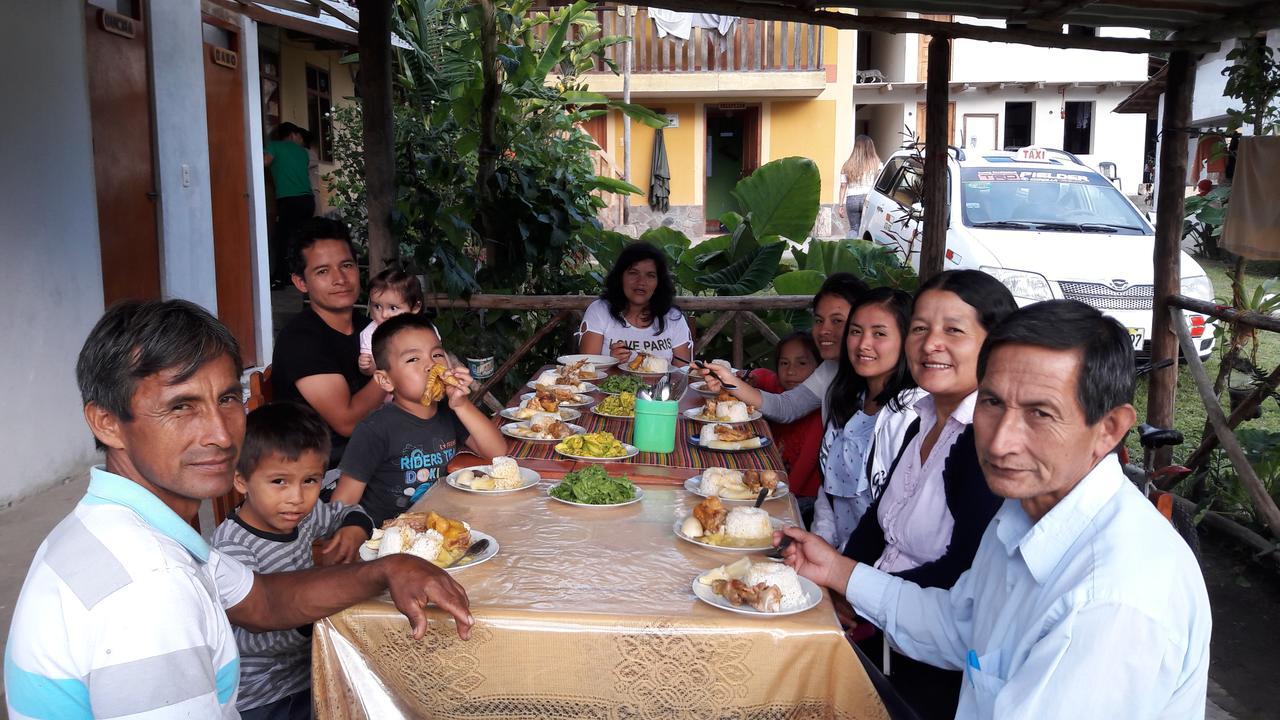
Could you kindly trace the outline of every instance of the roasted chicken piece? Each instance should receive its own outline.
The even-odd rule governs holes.
[[[409,512],[387,520],[383,524],[382,530],[386,531],[392,528],[405,526],[418,533],[423,532],[430,527],[428,520],[430,515],[435,515],[433,513]]]
[[[577,385],[583,381],[582,374],[583,376],[582,368],[588,361],[583,359],[566,366],[561,367],[557,374],[562,384],[569,385]]]
[[[445,365],[437,363],[431,366],[427,373],[427,380],[421,400],[422,405],[428,405],[438,402],[445,397],[445,386],[454,387],[462,387],[461,383],[450,371]]]
[[[705,533],[714,534],[720,532],[728,513],[717,495],[705,499],[693,508],[692,515],[702,526]]]
[[[716,397],[714,398],[715,402],[726,402],[733,401],[737,399],[726,390],[722,388]]]
[[[571,389],[547,385],[538,385],[534,388],[536,393],[544,393],[546,397],[552,397],[558,402],[573,402],[576,398],[576,393]]]
[[[645,362],[649,355],[648,353],[641,352],[637,352],[632,360],[627,365],[631,370],[640,371],[644,366]]]
[[[465,524],[461,521],[442,517],[433,511],[428,511],[426,519],[427,526],[443,535],[445,549],[450,551],[465,550],[470,543],[470,533]]]
[[[743,470],[743,484],[748,488],[754,492],[758,492],[762,488],[768,488],[771,492],[776,488],[779,481],[779,475],[776,471],[770,470]]]
[[[709,399],[704,402],[704,407],[702,412],[702,416],[708,418],[718,418],[718,400],[713,399]]]
[[[781,608],[781,590],[775,586],[759,583],[753,586],[749,586],[737,579],[717,580],[712,583],[712,590],[723,597],[735,606],[746,604],[761,612],[778,612]]]
[[[757,436],[754,430],[750,425],[735,426],[727,425],[716,425],[714,431],[717,439],[723,442],[741,442]]]
[[[535,397],[530,399],[526,407],[533,407],[543,412],[557,412],[560,402],[555,391],[544,389],[548,386],[541,386],[535,393]]]
[[[555,420],[545,423],[531,423],[527,428],[532,432],[541,435],[548,436],[557,440],[565,438],[572,434],[572,430],[561,420]]]

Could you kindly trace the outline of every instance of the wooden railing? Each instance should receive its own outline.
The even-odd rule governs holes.
[[[716,28],[693,28],[687,41],[670,35],[660,38],[646,7],[602,5],[597,7],[596,14],[604,36],[627,36],[624,11],[633,13],[633,73],[658,73],[814,71],[823,69],[823,27],[784,21],[766,21],[739,17],[723,36]],[[621,68],[627,45],[616,45],[606,49],[606,56]],[[597,62],[593,72],[613,72],[604,62]],[[582,32],[576,26],[572,32]]]
[[[518,347],[476,391],[476,395],[492,406],[497,401],[491,397],[491,390],[500,385],[508,373],[545,337],[561,324],[581,315],[597,296],[571,295],[527,296],[478,294],[466,299],[454,299],[444,294],[427,295],[426,305],[440,310],[457,309],[480,309],[510,311],[553,311],[554,315]],[[696,358],[731,322],[733,342],[732,361],[734,366],[741,368],[745,363],[743,335],[749,325],[775,346],[780,339],[756,313],[773,310],[797,310],[809,307],[812,301],[811,295],[794,296],[755,296],[733,297],[677,296],[674,305],[687,314],[706,312],[721,313],[710,327],[695,340],[694,354]]]
[[[1280,538],[1280,510],[1253,468],[1233,432],[1238,424],[1251,416],[1265,398],[1275,391],[1276,383],[1280,378],[1280,368],[1275,369],[1232,413],[1230,418],[1226,417],[1212,383],[1199,358],[1199,353],[1182,317],[1182,311],[1186,310],[1250,328],[1280,332],[1280,319],[1267,315],[1242,311],[1179,295],[1172,295],[1168,301],[1172,326],[1178,338],[1181,351],[1205,408],[1208,422],[1214,436],[1204,438],[1187,463],[1190,468],[1204,460],[1215,445],[1221,444],[1259,516],[1275,538]],[[1232,527],[1213,513],[1206,513],[1206,521],[1216,521],[1219,528],[1253,545],[1280,562],[1279,546],[1239,526]]]

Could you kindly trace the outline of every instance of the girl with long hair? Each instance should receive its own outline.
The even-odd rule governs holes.
[[[816,370],[798,386],[781,393],[764,392],[736,378],[731,369],[715,364],[707,364],[705,375],[706,386],[709,391],[718,393],[725,384],[737,386],[728,393],[747,404],[760,408],[762,414],[771,421],[786,423],[794,422],[821,407],[825,422],[827,390],[836,374],[840,355],[840,345],[852,305],[868,290],[867,285],[851,273],[839,272],[829,276],[815,295],[811,307],[815,318],[811,332],[822,361]]]
[[[692,338],[689,326],[682,312],[674,307],[675,289],[664,254],[660,249],[648,243],[636,242],[625,247],[607,276],[601,298],[587,307],[580,330],[579,352],[589,354],[608,354],[622,362],[628,362],[636,351],[665,359],[674,366],[685,366],[692,358]]]
[[[836,209],[838,215],[847,218],[849,227],[846,237],[851,238],[857,237],[860,229],[863,204],[873,185],[882,163],[878,155],[872,138],[866,135],[857,135],[850,155],[841,168],[839,193],[841,200]]]
[[[820,451],[823,480],[815,506],[812,531],[837,548],[842,547],[870,505],[879,497],[887,481],[888,467],[897,453],[906,430],[916,418],[913,404],[923,395],[911,376],[904,347],[913,300],[907,292],[891,288],[876,288],[863,295],[853,306],[842,345],[840,365],[828,393],[828,419]]]

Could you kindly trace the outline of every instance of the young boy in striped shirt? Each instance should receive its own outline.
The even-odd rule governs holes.
[[[357,506],[317,502],[329,453],[330,435],[324,421],[311,408],[285,401],[260,408],[247,415],[245,439],[237,464],[234,486],[246,496],[241,506],[214,531],[212,545],[222,552],[261,574],[301,570],[313,567],[313,542],[326,538],[317,551],[317,559],[324,565],[351,561],[372,531],[372,520]],[[311,717],[310,668],[311,625],[290,630],[256,633],[233,627],[240,654],[240,685],[237,707],[243,720],[297,720]]]

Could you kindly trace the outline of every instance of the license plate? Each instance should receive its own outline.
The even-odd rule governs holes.
[[[1134,351],[1135,350],[1141,350],[1144,332],[1141,328],[1127,328]]]

